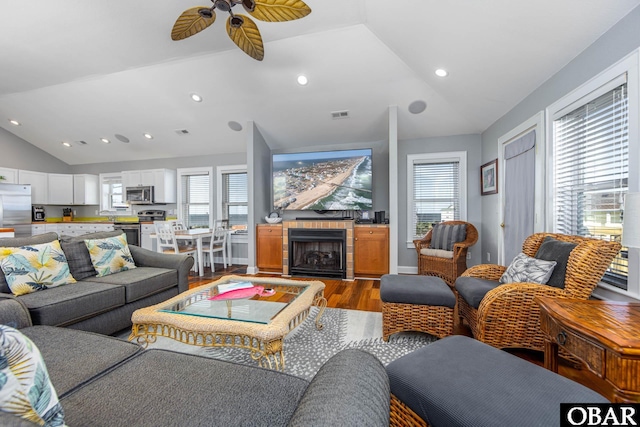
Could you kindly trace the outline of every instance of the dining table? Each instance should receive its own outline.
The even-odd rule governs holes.
[[[203,239],[213,237],[214,229],[206,228],[192,228],[194,229],[176,230],[174,233],[177,240],[194,241],[196,242],[197,262],[199,277],[204,275]],[[226,242],[226,247],[225,249],[226,253],[227,265],[232,265],[231,242],[230,235],[234,234],[235,230],[229,230]],[[153,233],[149,236],[153,239],[157,238],[156,234]],[[157,246],[158,252],[162,252],[161,248]]]

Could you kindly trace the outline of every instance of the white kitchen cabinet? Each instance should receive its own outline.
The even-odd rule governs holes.
[[[73,175],[69,174],[58,174],[50,173],[48,176],[48,204],[53,205],[70,205],[74,203],[73,179]]]
[[[43,224],[32,224],[31,228],[31,232],[32,236],[43,234],[47,232],[46,230],[46,226],[43,222]]]
[[[154,202],[159,203],[176,203],[177,199],[176,182],[176,171],[168,169],[160,169],[156,170],[153,170],[154,178]]]
[[[156,240],[151,238],[151,234],[155,232],[155,228],[153,224],[141,224],[141,247],[149,250],[156,251]]]
[[[176,171],[169,169],[150,169],[152,170],[122,171],[122,179],[123,187],[150,186],[154,186],[154,202],[159,203],[176,203],[177,198],[176,175]]]
[[[73,204],[78,205],[99,205],[99,180],[97,175],[85,174],[75,174],[73,177]]]
[[[55,232],[55,233],[59,234],[59,228],[57,223],[49,223],[45,224],[45,232]]]
[[[4,177],[4,180],[0,180],[0,183],[11,183],[15,184],[18,183],[18,170],[9,168],[0,167],[0,176]]]
[[[48,204],[48,173],[23,170],[18,170],[18,184],[31,184],[31,194],[32,204]]]

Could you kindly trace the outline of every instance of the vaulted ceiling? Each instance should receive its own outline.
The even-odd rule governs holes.
[[[225,34],[225,17],[220,14],[213,26],[190,38],[176,42],[169,37],[174,22],[183,10],[209,1],[171,0],[159,1],[11,0],[0,3],[0,126],[67,163],[79,164],[241,152],[247,150],[244,131],[232,131],[227,123],[254,121],[272,149],[286,150],[387,139],[387,113],[389,105],[398,105],[399,140],[482,132],[597,39],[636,6],[640,0],[464,0],[446,1],[424,0],[306,0],[313,13],[297,21],[270,23],[257,21],[265,46],[265,59],[259,63],[239,50]],[[423,99],[428,107],[422,114],[410,114],[408,104]],[[350,118],[334,120],[330,112],[347,110]],[[307,86],[298,85],[295,78],[302,73],[310,79]],[[450,74],[443,79],[433,73],[438,68],[445,68]],[[190,93],[202,95],[203,102],[192,102]],[[114,137],[117,133],[129,140],[128,144]],[[11,119],[21,122],[20,127],[9,124]],[[145,131],[154,136],[151,140],[143,138]]]

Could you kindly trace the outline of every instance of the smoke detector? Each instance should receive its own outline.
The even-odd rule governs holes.
[[[183,136],[181,135],[188,135],[190,132],[186,129],[177,129],[175,130],[176,134]]]

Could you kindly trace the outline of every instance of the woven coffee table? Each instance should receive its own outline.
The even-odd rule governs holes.
[[[137,310],[132,315],[132,332],[129,339],[145,346],[156,341],[158,336],[168,337],[183,343],[207,347],[234,347],[247,349],[260,366],[280,370],[284,369],[285,361],[283,340],[286,335],[308,317],[312,306],[320,307],[315,320],[317,330],[322,328],[321,317],[327,304],[324,294],[325,284],[319,281],[300,281],[275,278],[262,278],[239,276],[225,276],[217,281],[192,289],[162,303]],[[227,290],[237,288],[248,288],[258,286],[275,291],[275,295],[216,301],[209,299]]]

